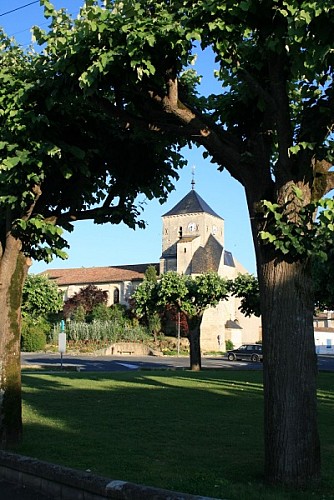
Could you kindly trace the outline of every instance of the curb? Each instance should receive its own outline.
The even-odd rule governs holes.
[[[121,500],[218,500],[214,498],[199,496],[152,487],[124,481],[112,479],[42,461],[28,457],[0,450],[0,478],[17,485],[28,487],[39,493],[49,496],[56,500],[102,500],[106,499]]]

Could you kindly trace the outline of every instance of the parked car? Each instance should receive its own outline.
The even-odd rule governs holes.
[[[229,361],[240,360],[250,360],[254,362],[262,361],[263,359],[262,348],[262,344],[245,344],[236,349],[228,350],[226,354]]]

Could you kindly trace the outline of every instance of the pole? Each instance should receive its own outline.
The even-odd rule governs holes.
[[[180,312],[178,312],[178,316],[177,329],[178,340],[177,345],[177,355],[179,358],[180,350]]]
[[[61,362],[61,370],[63,367],[63,353],[67,352],[66,351],[66,339],[65,326],[65,322],[63,319],[60,324],[60,332],[58,338],[58,351],[60,352]]]

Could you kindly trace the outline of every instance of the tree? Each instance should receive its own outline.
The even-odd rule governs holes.
[[[140,125],[129,128],[127,120],[112,117],[104,102],[113,107],[118,98],[113,88],[96,87],[96,92],[81,86],[79,76],[85,71],[84,53],[71,66],[70,53],[75,54],[75,44],[66,48],[67,39],[61,36],[61,31],[71,31],[70,21],[61,13],[51,20],[50,34],[43,42],[41,33],[39,39],[44,45],[43,53],[25,52],[0,31],[0,166],[0,308],[1,312],[0,331],[0,446],[7,447],[20,443],[22,432],[21,404],[20,352],[21,304],[23,286],[32,258],[50,261],[53,255],[66,258],[64,249],[68,246],[62,230],[71,231],[76,220],[92,219],[96,223],[118,223],[122,221],[130,227],[144,227],[145,223],[139,217],[142,207],[136,196],[142,193],[148,200],[156,197],[163,201],[172,187],[171,179],[177,176],[175,168],[181,157],[171,142],[171,135],[158,142],[151,141],[152,132],[142,129]],[[52,10],[49,2],[45,2],[47,17]]]
[[[27,276],[23,287],[22,304],[22,330],[21,349],[26,351],[39,350],[44,348],[46,343],[46,335],[51,331],[51,324],[57,314],[62,310],[63,304],[62,294],[58,289],[57,284],[49,279],[47,275],[32,275]]]
[[[136,289],[130,300],[131,308],[153,335],[154,341],[157,341],[157,336],[161,328],[160,314],[157,309],[156,304],[157,298],[156,294],[157,286],[157,278],[155,269],[151,266],[146,269],[144,279]]]
[[[180,163],[179,148],[187,143],[203,146],[205,155],[221,170],[225,168],[245,189],[257,261],[263,330],[265,419],[264,424],[266,477],[269,482],[303,486],[320,479],[320,451],[316,413],[316,362],[312,324],[314,302],[311,274],[311,255],[324,256],[324,240],[333,239],[333,200],[321,200],[334,186],[331,132],[333,124],[332,36],[334,20],[332,3],[328,0],[253,0],[216,2],[180,0],[169,2],[146,0],[139,2],[106,0],[104,8],[89,0],[77,20],[72,20],[62,12],[54,12],[49,0],[43,0],[50,23],[50,31],[35,30],[35,37],[47,48],[42,56],[24,56],[5,39],[1,66],[2,148],[1,196],[4,219],[1,240],[11,258],[0,263],[0,303],[4,316],[1,339],[8,339],[19,335],[20,284],[26,270],[26,255],[31,255],[45,241],[58,253],[63,245],[59,232],[80,216],[82,210],[97,222],[126,220],[133,223],[135,196],[139,191],[163,197],[161,186],[169,190],[168,177]],[[221,85],[221,93],[207,97],[199,96],[196,86],[200,79],[190,68],[195,43],[214,52],[216,76]],[[9,340],[1,340],[1,359],[13,360],[15,349],[5,352]],[[105,205],[98,210],[93,208],[106,192]],[[322,210],[316,219],[317,208],[322,205]],[[12,309],[10,323],[8,307],[9,302]],[[19,371],[16,364],[10,373]]]
[[[255,248],[261,300],[264,359],[265,445],[266,478],[272,482],[302,486],[320,479],[320,451],[316,414],[316,365],[313,334],[313,298],[310,261],[313,254],[323,255],[323,244],[326,234],[333,232],[333,202],[320,199],[334,187],[331,132],[333,124],[332,33],[334,21],[332,1],[256,0],[213,2],[181,0],[172,2],[138,1],[106,2],[107,9],[100,8],[91,1],[85,14],[75,21],[59,22],[46,1],[47,12],[52,16],[53,32],[38,39],[51,41],[59,58],[66,52],[68,65],[73,73],[79,62],[80,86],[95,95],[98,89],[113,88],[118,99],[111,103],[100,91],[97,101],[114,118],[133,127],[139,125],[152,133],[152,143],[173,136],[175,146],[192,143],[204,147],[206,156],[221,169],[225,168],[245,189]],[[198,42],[202,49],[210,48],[215,56],[217,78],[221,83],[221,93],[205,98],[195,88],[199,78],[192,70],[185,70],[193,60],[193,42]],[[319,218],[314,218],[320,203],[325,207]]]
[[[90,284],[85,287],[81,288],[79,292],[75,292],[73,296],[66,300],[64,304],[63,311],[64,316],[66,319],[70,318],[75,314],[76,310],[80,308],[83,312],[85,316],[93,311],[96,306],[101,304],[106,305],[108,298],[108,292],[100,289],[95,285]]]
[[[59,20],[46,1],[47,14],[52,16],[53,32],[39,35],[40,41],[52,42],[60,59],[66,51],[68,67],[74,72],[79,68],[81,88],[93,93],[98,89],[113,89],[118,99],[111,101],[100,92],[94,103],[131,128],[141,125],[142,129],[156,132],[158,142],[174,135],[174,145],[195,144],[204,147],[204,155],[221,170],[225,168],[245,189],[257,261],[263,329],[265,421],[264,425],[266,477],[270,482],[301,486],[318,481],[320,477],[320,450],[316,414],[316,362],[312,322],[314,301],[311,276],[311,255],[324,256],[324,240],[333,238],[333,200],[321,200],[334,186],[334,174],[331,170],[333,156],[331,136],[333,121],[332,36],[334,20],[332,3],[328,0],[253,0],[216,2],[180,0],[169,2],[146,0],[140,1],[106,1],[107,9],[100,8],[92,1],[78,21]],[[196,88],[199,78],[192,70],[185,70],[193,60],[193,44],[214,52],[216,77],[221,84],[219,95],[200,96]],[[324,208],[316,219],[317,207]],[[149,150],[146,160],[152,156]]]
[[[171,271],[164,274],[160,277],[159,281],[155,283],[145,280],[138,286],[133,295],[135,313],[140,317],[149,314],[150,318],[154,313],[161,312],[168,306],[176,309],[179,313],[183,313],[186,319],[188,328],[188,335],[190,346],[190,369],[196,371],[201,370],[200,329],[202,320],[205,309],[211,306],[214,307],[222,300],[226,299],[228,295],[227,281],[217,275],[217,273],[211,272],[196,276],[181,275]]]
[[[37,318],[43,317],[47,318],[49,314],[56,313],[62,310],[63,304],[62,294],[58,289],[57,284],[49,279],[47,275],[34,275],[32,274],[27,276],[23,287],[22,304],[22,315]]]
[[[157,271],[155,266],[151,265],[149,266],[148,266],[145,272],[145,277],[144,279],[150,282],[156,283],[157,281]]]

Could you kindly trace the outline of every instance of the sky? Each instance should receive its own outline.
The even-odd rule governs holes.
[[[225,248],[251,273],[256,274],[255,258],[245,197],[243,187],[232,178],[227,171],[218,172],[215,165],[211,164],[209,159],[203,159],[200,149],[195,148],[183,151],[188,165],[179,171],[180,178],[175,184],[175,190],[170,194],[166,203],[162,205],[156,200],[148,201],[140,218],[146,221],[146,228],[133,230],[124,225],[96,225],[88,221],[76,222],[73,233],[64,235],[70,244],[67,260],[54,259],[52,263],[33,262],[30,273],[38,273],[51,268],[65,268],[109,266],[159,262],[162,249],[162,216],[178,203],[191,190],[192,172],[194,167],[195,190],[225,222]],[[48,22],[43,16],[43,11],[38,1],[28,0],[0,0],[0,25],[8,35],[13,36],[22,46],[28,46],[31,42],[31,28],[34,24],[46,29]],[[207,51],[199,55],[196,67],[199,73],[204,76],[201,90],[205,95],[218,89],[213,77],[213,61],[210,53]],[[84,0],[53,0],[57,9],[63,7],[75,15]]]

